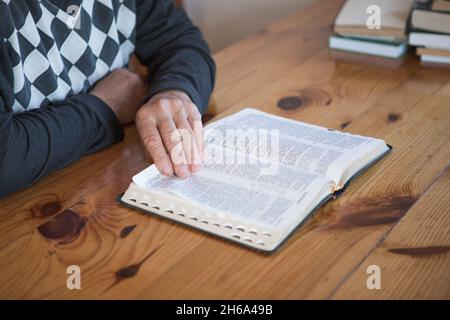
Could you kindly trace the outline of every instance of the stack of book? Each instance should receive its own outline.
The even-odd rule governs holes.
[[[450,0],[434,0],[424,4],[413,10],[411,17],[411,24],[412,30],[409,36],[409,43],[413,46],[417,46],[416,52],[420,57],[422,64],[431,65],[450,66]]]
[[[407,51],[407,28],[409,16],[414,5],[414,0],[347,0],[336,19],[334,25],[334,34],[330,35],[329,42],[330,52],[332,57],[337,59],[368,63],[379,65],[396,67],[400,66]]]

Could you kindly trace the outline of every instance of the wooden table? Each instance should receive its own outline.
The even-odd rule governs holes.
[[[109,149],[88,157],[48,177],[35,186],[0,201],[0,298],[213,298],[335,299],[386,298],[450,298],[450,147],[450,70],[420,67],[416,56],[410,55],[400,69],[389,69],[335,61],[328,56],[327,39],[342,1],[317,1],[303,10],[268,27],[264,31],[217,54],[218,80],[210,111],[228,115],[248,105],[283,116],[349,132],[382,138],[394,146],[393,152],[354,182],[342,197],[325,205],[274,255],[262,255],[193,230],[121,207],[114,198],[126,189],[133,175],[149,165],[141,150],[134,127],[127,128],[125,141]],[[70,265],[80,265],[82,290],[68,290],[66,268]],[[375,264],[381,269],[381,290],[368,290],[366,268]]]

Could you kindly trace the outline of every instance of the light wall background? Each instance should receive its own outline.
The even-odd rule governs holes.
[[[300,9],[312,0],[184,0],[183,3],[188,14],[197,26],[201,29],[213,52],[217,52],[233,43],[258,32],[267,25],[295,11]]]

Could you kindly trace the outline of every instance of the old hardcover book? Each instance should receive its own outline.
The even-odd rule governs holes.
[[[240,112],[212,123],[205,127],[205,143],[208,156],[199,172],[186,179],[162,176],[153,165],[134,176],[129,187],[118,199],[124,205],[171,220],[263,252],[273,252],[320,206],[342,192],[351,180],[389,152],[390,148],[383,140],[337,131],[276,116],[252,109],[245,109]]]
[[[434,0],[432,3],[432,10],[439,11],[450,12],[450,1],[448,0]]]
[[[446,34],[430,33],[413,31],[409,35],[409,44],[412,46],[422,46],[431,49],[446,50],[450,50],[450,35]]]
[[[450,34],[450,13],[446,12],[438,12],[426,10],[419,10],[417,9],[413,11],[411,18],[411,23],[412,27],[416,30],[422,30],[440,33]]]
[[[431,49],[431,48],[418,47],[416,50],[417,55],[421,56],[424,55],[431,55],[436,56],[449,57],[450,59],[450,50]]]
[[[405,60],[405,55],[398,59],[394,59],[377,56],[357,53],[339,50],[329,49],[329,57],[335,60],[340,61],[361,64],[377,67],[388,68],[393,69],[400,68],[404,64]]]
[[[334,26],[334,32],[343,36],[368,36],[386,41],[390,40],[395,41],[405,41],[407,24],[409,16],[414,4],[414,0],[347,0],[336,19]],[[368,22],[371,14],[376,14],[376,11],[367,10],[372,8],[379,8],[380,20],[380,28],[368,28]]]
[[[407,47],[405,43],[401,42],[397,43],[393,42],[373,41],[361,40],[363,39],[348,38],[335,35],[329,36],[329,48],[334,49],[364,54],[365,55],[377,56],[396,59],[401,58],[405,54]]]

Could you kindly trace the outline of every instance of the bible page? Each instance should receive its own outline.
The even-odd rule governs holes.
[[[241,162],[236,156],[234,161],[220,162],[215,158],[209,157],[200,171],[185,179],[162,176],[153,165],[132,178],[139,187],[149,191],[169,193],[182,198],[203,208],[208,212],[215,214],[222,218],[226,217],[244,223],[248,223],[267,230],[276,230],[280,231],[297,225],[324,198],[333,192],[333,185],[331,181],[320,175],[283,166],[278,167],[277,174],[264,174],[265,166],[257,163]]]
[[[272,115],[253,109],[249,108],[230,116],[207,125],[205,132],[206,145],[213,145],[267,160],[271,163],[278,163],[293,168],[305,170],[315,174],[327,176],[337,186],[341,186],[346,181],[341,181],[345,169],[356,162],[360,162],[362,167],[388,150],[386,143],[382,140],[328,129]],[[266,129],[268,137],[264,140],[260,136]]]

